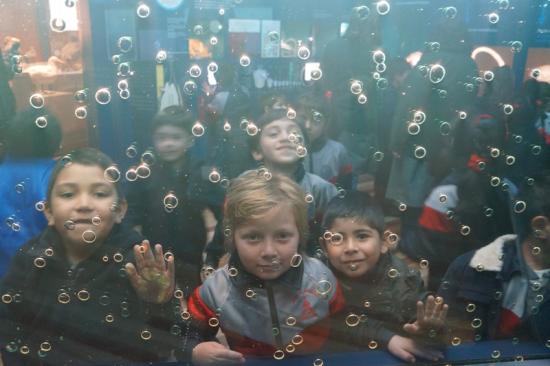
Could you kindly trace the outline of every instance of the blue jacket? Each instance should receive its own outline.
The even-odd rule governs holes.
[[[441,284],[438,293],[449,305],[449,320],[451,325],[450,334],[458,333],[460,327],[465,327],[469,330],[474,332],[477,340],[498,338],[498,329],[503,311],[502,307],[506,285],[514,275],[522,273],[530,279],[535,275],[524,263],[520,250],[520,243],[515,235],[504,235],[482,248],[465,254],[457,258],[450,266]],[[512,335],[518,338],[546,342],[550,337],[550,284],[537,290],[544,298],[536,305],[538,309],[527,316],[523,316],[520,328]]]
[[[43,213],[36,209],[36,203],[46,199],[47,184],[55,161],[51,159],[39,159],[17,160],[7,158],[0,166],[0,274],[1,278],[7,270],[8,265],[17,250],[27,241],[41,232],[45,227],[47,223]]]

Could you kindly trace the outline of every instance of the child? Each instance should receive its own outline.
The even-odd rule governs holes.
[[[48,179],[55,162],[52,157],[59,149],[61,138],[61,128],[56,118],[43,108],[39,110],[32,108],[19,113],[9,124],[6,137],[7,151],[6,159],[0,164],[0,196],[2,200],[0,207],[0,263],[0,278],[4,275],[12,258],[20,246],[43,230],[46,226],[46,221],[42,212]]]
[[[452,325],[451,330],[456,339],[475,340],[506,338],[515,338],[521,340],[534,340],[547,343],[550,338],[550,282],[550,173],[546,171],[526,183],[514,199],[512,218],[515,223],[516,235],[503,235],[481,249],[469,252],[457,258],[450,266],[439,289],[438,293],[449,301],[452,311],[448,314]],[[509,192],[513,192],[512,185]]]
[[[248,125],[246,129],[250,136],[249,141],[250,150],[253,157],[257,162],[263,164],[262,172],[267,177],[277,174],[281,174],[289,177],[299,184],[305,193],[302,199],[308,202],[308,219],[310,223],[310,231],[315,234],[324,209],[330,199],[338,194],[335,186],[316,175],[305,171],[301,160],[307,153],[304,140],[304,135],[299,123],[300,116],[294,116],[292,109],[273,109],[264,114],[255,122]],[[219,257],[223,254],[221,238],[223,230],[217,230],[213,242],[208,246],[206,264],[215,267]],[[307,248],[307,254],[322,257],[322,252],[316,242],[309,242]]]
[[[151,171],[150,177],[129,183],[128,201],[129,207],[127,222],[139,231],[152,242],[161,243],[177,257],[176,274],[177,281],[187,296],[200,284],[200,270],[201,256],[206,240],[205,222],[201,213],[207,206],[199,202],[206,194],[207,183],[202,183],[200,175],[200,164],[189,157],[187,152],[194,142],[191,132],[194,121],[189,114],[179,107],[171,106],[156,115],[153,120],[152,129],[153,142],[158,162],[150,167]],[[176,197],[170,199],[165,197]]]
[[[8,272],[0,285],[1,302],[0,307],[0,343],[5,364],[36,364],[59,365],[89,363],[108,364],[159,360],[161,352],[175,347],[178,338],[167,331],[173,322],[167,314],[173,311],[158,305],[167,302],[174,293],[174,257],[169,255],[164,256],[160,244],[153,251],[148,242],[134,231],[120,225],[126,211],[126,203],[116,184],[105,178],[112,162],[106,155],[94,149],[85,148],[71,152],[57,163],[49,181],[45,211],[48,226],[42,233],[25,244],[15,256]]]
[[[335,318],[335,330],[333,336],[336,349],[340,351],[376,348],[379,344],[387,348],[394,355],[409,362],[415,362],[415,356],[435,361],[443,356],[440,352],[420,342],[422,340],[434,343],[436,334],[443,326],[448,306],[441,300],[429,295],[425,307],[421,300],[424,294],[422,282],[419,274],[416,270],[410,269],[399,259],[390,253],[388,243],[384,237],[384,219],[381,209],[370,203],[367,194],[358,192],[348,192],[344,198],[334,198],[329,204],[323,220],[323,227],[327,231],[319,240],[328,257],[331,267],[341,284],[346,302],[346,309]]]
[[[229,264],[213,273],[193,294],[188,302],[193,326],[186,351],[197,365],[216,363],[222,364],[243,362],[246,356],[271,356],[281,360],[287,354],[319,351],[328,337],[327,317],[341,309],[343,305],[340,289],[333,275],[320,261],[306,256],[304,252],[308,229],[304,192],[286,176],[274,174],[269,180],[256,171],[250,171],[235,180],[230,187],[226,198],[224,224],[226,231],[226,242],[231,254]],[[226,336],[231,350],[212,340],[219,327]]]
[[[323,103],[313,95],[302,95],[298,101],[298,112],[303,116],[305,129],[307,133],[309,141],[309,153],[304,160],[304,164],[306,171],[317,175],[324,179],[345,189],[352,189],[352,167],[350,158],[346,149],[342,144],[327,137],[327,129],[329,122],[329,117],[327,109]]]

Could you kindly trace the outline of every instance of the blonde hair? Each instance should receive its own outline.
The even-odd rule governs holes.
[[[247,172],[233,181],[227,193],[224,209],[224,224],[225,242],[227,249],[231,252],[234,248],[233,240],[234,230],[247,221],[256,219],[262,216],[270,209],[279,205],[286,204],[292,209],[297,228],[300,236],[299,251],[304,251],[309,232],[307,216],[307,205],[304,192],[299,185],[284,175],[265,174],[265,169]]]

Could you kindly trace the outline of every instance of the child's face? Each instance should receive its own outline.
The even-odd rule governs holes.
[[[301,135],[300,128],[294,121],[286,119],[279,119],[265,125],[261,132],[259,143],[259,150],[252,153],[255,160],[259,161],[263,161],[269,164],[282,166],[295,164],[299,159],[296,151],[296,147],[289,139],[292,134]]]
[[[186,151],[192,144],[193,140],[189,133],[179,127],[168,125],[163,125],[156,129],[153,135],[153,141],[156,152],[161,160],[167,162],[174,162],[179,160],[184,156]]]
[[[272,208],[258,219],[248,221],[236,228],[234,235],[234,242],[236,250],[243,265],[247,272],[263,280],[273,280],[285,273],[290,267],[292,258],[298,251],[300,237],[292,209],[289,205],[280,204]]]
[[[310,113],[306,114],[306,118],[304,126],[309,138],[310,142],[314,142],[324,135],[325,129],[325,122],[324,117],[320,116],[319,112],[315,113],[316,114]]]
[[[346,276],[351,278],[363,276],[368,272],[375,268],[382,253],[386,253],[388,249],[379,232],[361,221],[350,218],[338,218],[333,221],[330,231],[333,235],[332,240],[326,240],[322,239],[322,244],[328,256],[330,262],[334,268]]]
[[[107,237],[115,223],[120,223],[126,211],[126,201],[120,201],[114,184],[104,179],[104,170],[97,165],[89,166],[76,163],[72,163],[61,170],[56,179],[45,213],[49,226],[53,226],[60,235],[64,244],[77,246],[99,244]]]

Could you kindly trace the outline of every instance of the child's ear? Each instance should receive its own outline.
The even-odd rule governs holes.
[[[531,228],[536,238],[541,239],[547,239],[546,228],[548,224],[549,226],[549,219],[545,216],[540,215],[533,218],[532,217],[531,224]]]
[[[387,237],[387,235],[379,234],[380,235],[381,235],[380,241],[381,249],[380,249],[382,254],[384,254],[388,252],[388,251],[392,246],[389,241]]]
[[[260,162],[263,160],[263,155],[261,151],[256,150],[252,150],[251,152],[252,156],[253,157],[255,161]]]
[[[120,224],[122,221],[127,211],[128,205],[127,206],[127,201],[125,199],[121,199],[116,203],[114,211],[114,215],[115,223]]]
[[[44,215],[47,221],[49,227],[50,226],[54,226],[55,222],[55,221],[52,211],[51,213],[51,208],[49,204],[49,203],[46,202],[44,208]]]

